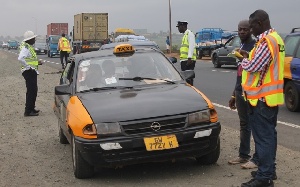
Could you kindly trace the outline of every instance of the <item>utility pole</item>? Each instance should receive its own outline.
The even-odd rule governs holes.
[[[171,0],[169,0],[169,32],[170,46],[170,54],[172,51],[172,30],[171,27],[172,29],[171,25],[172,26],[171,22],[172,24],[171,15]]]

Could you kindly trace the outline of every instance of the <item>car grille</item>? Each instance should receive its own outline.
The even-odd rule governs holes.
[[[184,128],[186,124],[186,115],[176,115],[178,116],[174,116],[159,118],[154,118],[143,120],[134,121],[126,122],[122,122],[120,123],[124,132],[129,135],[145,133],[161,132],[164,131],[174,129]]]

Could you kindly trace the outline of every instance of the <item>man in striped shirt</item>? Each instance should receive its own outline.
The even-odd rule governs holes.
[[[276,160],[277,140],[277,133],[276,129],[278,110],[278,106],[283,104],[283,69],[285,52],[284,51],[284,45],[283,41],[276,31],[271,26],[268,14],[263,10],[257,10],[249,16],[249,22],[252,33],[258,38],[258,42],[249,55],[247,52],[240,50],[238,57],[241,61],[241,67],[243,68],[242,83],[243,88],[248,105],[249,119],[249,123],[251,127],[255,145],[255,151],[258,157],[258,170],[250,174],[255,178],[241,185],[243,187],[273,187],[274,185],[273,181],[276,169],[275,158]]]

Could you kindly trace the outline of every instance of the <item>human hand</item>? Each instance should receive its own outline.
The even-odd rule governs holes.
[[[236,108],[235,103],[235,99],[233,96],[229,101],[229,107],[231,110],[235,110]]]
[[[38,65],[42,65],[43,64],[42,60],[38,60]]]
[[[188,66],[192,64],[192,62],[191,58],[188,58],[186,66],[187,65]]]

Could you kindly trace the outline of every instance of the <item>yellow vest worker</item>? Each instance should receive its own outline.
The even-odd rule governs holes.
[[[249,101],[252,106],[256,106],[259,98],[263,98],[268,106],[275,106],[282,105],[284,102],[283,88],[284,84],[283,75],[284,77],[284,59],[285,55],[284,48],[284,44],[280,36],[275,32],[273,32],[261,39],[250,53],[249,56],[250,60],[254,56],[254,52],[259,44],[264,41],[267,42],[268,48],[270,49],[272,57],[269,68],[263,80],[261,85],[257,87],[258,81],[260,80],[261,72],[251,73],[243,70],[242,77],[242,85],[243,89],[246,93],[247,100]]]
[[[62,67],[62,69],[64,69],[66,65],[68,60],[69,54],[71,52],[71,48],[69,40],[66,37],[65,39],[65,34],[63,33],[61,38],[59,40],[58,45],[58,49],[60,52],[60,59]],[[63,60],[65,59],[65,64]]]

